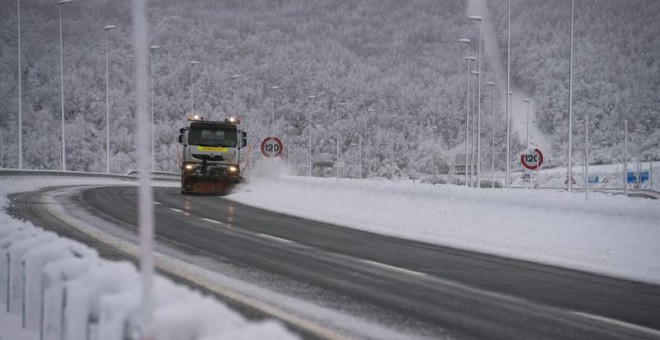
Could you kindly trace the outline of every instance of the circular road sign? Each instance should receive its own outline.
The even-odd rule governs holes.
[[[521,155],[521,163],[526,169],[533,170],[539,169],[543,162],[543,155],[541,151],[537,148],[527,148]]]
[[[260,148],[263,155],[268,158],[272,158],[277,157],[281,155],[283,151],[283,144],[280,139],[274,136],[270,136],[263,139],[261,143],[261,147]]]

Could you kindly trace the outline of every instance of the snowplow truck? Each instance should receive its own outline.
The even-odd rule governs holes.
[[[247,144],[247,134],[239,128],[240,122],[233,118],[229,118],[224,121],[205,121],[196,116],[192,118],[188,117],[189,125],[181,128],[178,140],[182,146],[181,171],[181,194],[193,193],[211,195],[227,195],[237,183],[242,181],[242,172],[245,168],[244,151]]]

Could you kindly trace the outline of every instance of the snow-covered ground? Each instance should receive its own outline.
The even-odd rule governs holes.
[[[426,242],[533,261],[656,284],[660,284],[660,245],[660,208],[659,201],[595,193],[586,202],[583,194],[516,189],[476,189],[459,186],[415,183],[408,181],[360,180],[299,177],[273,173],[273,162],[255,172],[248,182],[241,185],[227,199],[268,209],[373,232]],[[14,178],[0,179],[0,219],[6,222],[7,195],[13,192],[26,191],[52,185],[107,184],[114,185],[127,182],[94,179],[36,178]],[[0,328],[5,333],[19,324],[19,320],[0,313]]]
[[[660,203],[655,200],[592,193],[586,202],[583,193],[552,192],[521,189],[477,189],[451,185],[435,185],[402,181],[337,179],[284,176],[267,176],[263,171],[238,189],[227,199],[277,211],[373,232],[426,242],[544,263],[636,280],[660,284],[660,245]]]

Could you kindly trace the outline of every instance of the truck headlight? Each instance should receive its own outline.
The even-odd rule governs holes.
[[[187,171],[193,171],[195,169],[195,165],[191,164],[187,164],[184,166],[184,170]]]
[[[230,173],[234,173],[238,171],[238,167],[234,166],[230,166],[229,165],[228,170]]]

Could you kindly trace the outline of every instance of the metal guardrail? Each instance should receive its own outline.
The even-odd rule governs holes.
[[[138,171],[132,170],[123,175],[121,174],[94,173],[86,172],[63,171],[53,170],[29,170],[7,169],[0,169],[0,177],[15,176],[44,176],[67,177],[103,178],[108,179],[114,179],[132,181],[138,179],[139,173]],[[152,180],[157,181],[180,181],[180,173],[156,171],[151,173]]]
[[[647,189],[628,189],[628,195],[638,197],[656,199],[660,199],[660,192],[655,190]],[[511,186],[510,189],[525,189],[532,190],[555,191],[559,192],[563,191],[567,191],[567,187],[537,187]],[[615,195],[624,195],[625,193],[624,188],[590,188],[589,191],[592,192],[596,192],[607,193]],[[572,191],[578,193],[583,193],[585,189],[582,187],[577,188],[575,186]]]

